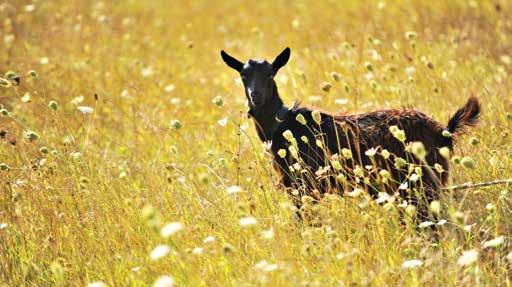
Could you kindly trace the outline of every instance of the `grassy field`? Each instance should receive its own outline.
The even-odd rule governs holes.
[[[298,99],[306,105],[333,112],[354,113],[380,108],[418,107],[444,124],[473,92],[482,102],[483,113],[479,126],[457,140],[455,155],[472,159],[475,167],[452,164],[451,183],[478,182],[512,177],[512,4],[508,1],[205,1],[62,1],[31,1],[8,0],[0,2],[0,133],[0,285],[9,286],[229,286],[511,286],[512,187],[502,186],[445,193],[440,206],[444,225],[439,224],[439,240],[433,240],[432,232],[401,224],[398,204],[383,206],[363,198],[328,196],[317,205],[305,204],[320,216],[321,225],[295,221],[292,201],[278,185],[278,177],[246,111],[246,100],[237,74],[223,64],[219,54],[221,48],[240,59],[261,58],[272,59],[287,45],[292,49],[291,59],[276,80],[287,105]],[[327,82],[333,87],[324,92]]]

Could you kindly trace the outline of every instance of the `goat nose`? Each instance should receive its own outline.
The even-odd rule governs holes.
[[[251,97],[259,97],[261,95],[260,92],[256,91],[252,91],[251,93]]]

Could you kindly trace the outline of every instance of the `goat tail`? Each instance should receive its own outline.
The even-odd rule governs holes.
[[[458,110],[456,112],[453,116],[449,119],[447,128],[450,133],[455,134],[464,131],[465,127],[475,126],[477,123],[480,115],[481,109],[480,103],[476,97],[472,95],[467,101],[465,105]]]

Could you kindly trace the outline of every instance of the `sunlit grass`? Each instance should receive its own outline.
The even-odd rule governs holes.
[[[246,115],[246,101],[238,75],[223,65],[219,53],[222,48],[241,59],[274,57],[286,46],[292,47],[292,58],[275,79],[288,106],[295,100],[322,111],[353,113],[382,108],[417,107],[444,124],[473,92],[482,102],[483,113],[479,126],[457,140],[454,156],[445,150],[439,152],[451,160],[451,183],[456,184],[512,177],[512,153],[511,6],[507,1],[274,1],[244,2],[237,1],[9,1],[0,2],[0,233],[0,282],[7,286],[221,286],[235,285],[304,286],[346,285],[437,286],[510,285],[511,187],[503,185],[471,190],[446,192],[441,201],[429,206],[440,220],[413,224],[414,207],[381,195],[374,202],[360,189],[347,190],[347,196],[326,195],[320,202],[309,196],[302,197],[304,222],[296,221],[294,201],[278,185],[269,154]],[[342,150],[338,164],[351,157],[350,150]],[[424,151],[419,143],[409,145],[420,156]],[[394,132],[397,139],[404,136],[398,128]],[[429,228],[438,226],[437,237]],[[369,155],[386,151],[368,150]],[[278,155],[295,152],[283,149]]]

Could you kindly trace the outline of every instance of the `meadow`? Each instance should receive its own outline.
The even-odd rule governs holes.
[[[436,210],[443,219],[432,223],[438,226],[437,240],[428,229],[402,223],[399,200],[382,206],[364,195],[358,197],[327,195],[316,205],[304,197],[304,209],[317,213],[316,223],[295,220],[295,206],[280,185],[270,156],[247,115],[246,100],[238,74],[224,65],[218,52],[223,49],[243,61],[253,57],[271,60],[286,46],[292,49],[291,59],[276,78],[280,92],[287,105],[298,99],[303,105],[335,113],[357,113],[383,108],[417,107],[443,124],[473,94],[480,98],[483,113],[478,126],[457,140],[451,171],[451,185],[512,178],[512,3],[508,1],[305,1],[205,1],[99,1],[77,0],[33,1],[4,0],[0,7],[0,286],[453,286],[511,286],[512,185],[497,185],[484,188],[445,192]]]

